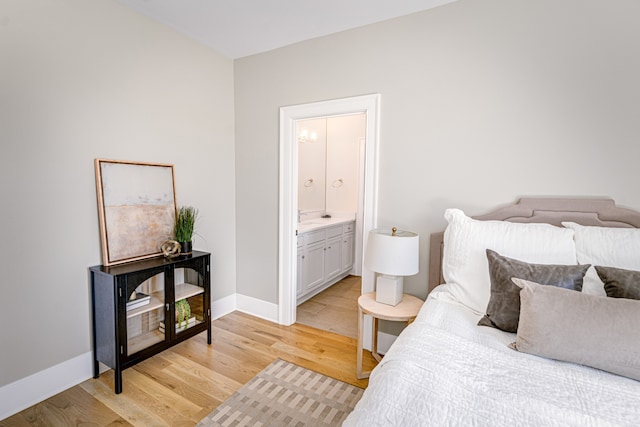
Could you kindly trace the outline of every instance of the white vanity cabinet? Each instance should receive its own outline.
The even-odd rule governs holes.
[[[321,286],[325,279],[325,240],[323,236],[320,241],[316,241],[312,240],[303,247],[302,264],[302,284],[301,295],[307,293],[320,286]],[[314,239],[319,238],[315,232],[313,237]]]
[[[342,226],[340,225],[325,229],[326,239],[324,247],[324,277],[325,281],[332,278],[341,273],[342,266],[341,259]]]
[[[297,279],[297,303],[300,304],[348,275],[353,263],[353,235],[354,221],[346,223],[328,226],[298,234]]]
[[[343,233],[341,241],[341,267],[343,272],[349,272],[353,266],[354,262],[354,229],[355,223],[351,222],[343,225]]]
[[[296,279],[297,287],[296,298],[298,298],[302,295],[303,289],[301,285],[303,282],[303,272],[301,266],[305,258],[304,253],[304,243],[303,245],[304,239],[300,234],[297,238],[297,274]]]

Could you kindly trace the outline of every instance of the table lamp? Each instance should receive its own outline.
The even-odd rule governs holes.
[[[379,274],[376,281],[376,301],[386,304],[395,306],[402,300],[403,290],[403,276],[407,276],[417,274],[419,270],[419,237],[416,233],[398,230],[394,227],[390,229],[374,229],[369,232],[364,262],[365,267]]]

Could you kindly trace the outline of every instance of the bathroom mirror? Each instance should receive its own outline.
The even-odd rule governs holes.
[[[364,145],[366,125],[366,114],[353,114],[296,121],[296,131],[298,139],[298,210],[303,212],[356,213],[359,181],[360,164],[364,154]]]
[[[326,163],[326,118],[315,119],[300,121],[296,122],[296,134],[298,137],[298,210],[307,211],[325,211]]]

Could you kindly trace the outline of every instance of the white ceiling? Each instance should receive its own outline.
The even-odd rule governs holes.
[[[117,0],[120,2],[195,39],[233,59],[267,51],[301,41],[417,12],[451,2],[456,0]]]

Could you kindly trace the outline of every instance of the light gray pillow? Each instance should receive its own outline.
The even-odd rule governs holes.
[[[640,300],[640,271],[629,270],[611,267],[595,266],[598,275],[604,283],[605,291],[608,297],[633,299]]]
[[[487,249],[486,254],[489,265],[491,288],[491,295],[486,311],[486,315],[480,319],[478,325],[492,327],[509,332],[516,332],[518,327],[518,321],[520,310],[520,289],[511,280],[512,276],[547,285],[557,286],[581,292],[584,276],[590,265],[552,265],[527,263],[522,261],[502,256],[493,250]]]
[[[640,301],[628,299],[618,299],[591,295],[550,286],[545,286],[529,281],[513,278],[513,282],[520,287],[521,307],[520,318],[515,347],[519,351],[543,357],[586,365],[640,381]]]

